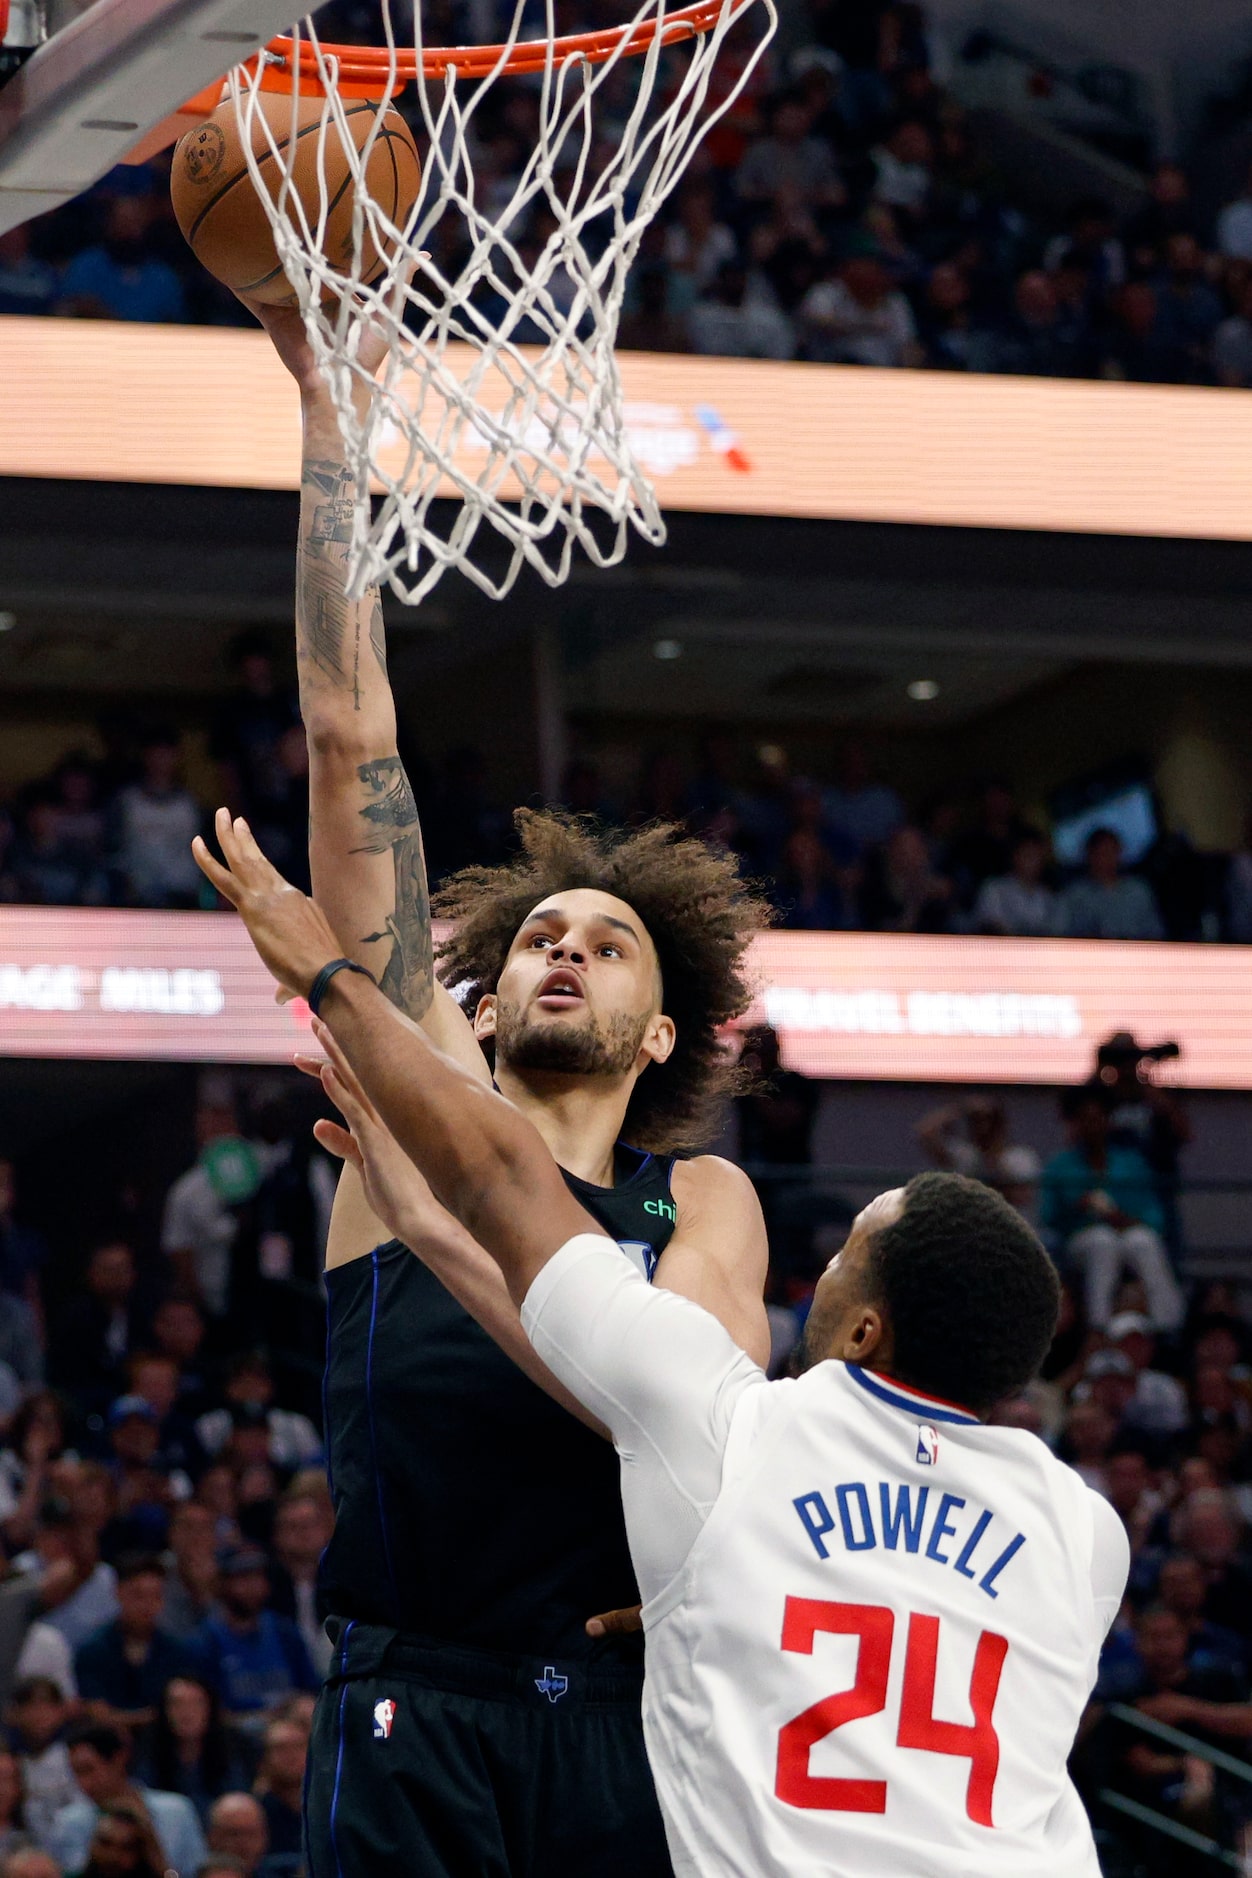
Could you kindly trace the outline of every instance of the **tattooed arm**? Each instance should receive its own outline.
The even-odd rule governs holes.
[[[428,890],[421,833],[413,792],[397,750],[396,714],[388,676],[381,599],[376,588],[352,602],[346,592],[355,492],[332,403],[318,373],[298,312],[258,307],[256,311],[300,389],[303,425],[300,527],[296,575],[296,642],[300,697],[310,756],[310,856],[313,890],[345,954],[370,969],[395,1007],[429,1032],[433,1042],[487,1082],[490,1074],[468,1020],[434,976]],[[386,1236],[369,1213],[354,1170],[344,1171],[327,1255],[331,1263],[359,1255]]]

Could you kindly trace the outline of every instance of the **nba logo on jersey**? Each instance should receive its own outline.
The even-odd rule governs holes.
[[[373,1734],[375,1739],[390,1739],[397,1705],[389,1698],[383,1698],[375,1704],[373,1712]]]
[[[935,1427],[929,1424],[918,1424],[917,1431],[916,1459],[919,1464],[928,1465],[937,1465],[939,1442],[938,1432]]]

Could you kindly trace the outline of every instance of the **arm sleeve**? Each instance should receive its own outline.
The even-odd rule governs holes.
[[[549,1260],[530,1287],[521,1311],[523,1326],[538,1355],[570,1392],[610,1429],[621,1465],[623,1503],[634,1562],[644,1604],[659,1594],[681,1568],[720,1491],[723,1459],[733,1416],[748,1393],[768,1386],[763,1373],[736,1345],[718,1321],[691,1301],[649,1285],[608,1238],[587,1234],[572,1239]]]
[[[1129,1541],[1121,1520],[1110,1504],[1101,1495],[1091,1492],[1093,1517],[1091,1570],[1093,1596],[1103,1636],[1107,1635],[1124,1598],[1130,1563]]]

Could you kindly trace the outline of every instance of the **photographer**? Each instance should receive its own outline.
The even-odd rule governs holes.
[[[1171,1254],[1176,1260],[1182,1247],[1178,1203],[1181,1152],[1194,1139],[1191,1124],[1176,1095],[1153,1080],[1157,1065],[1179,1058],[1180,1047],[1172,1041],[1153,1046],[1141,1046],[1131,1032],[1118,1032],[1098,1047],[1095,1070],[1088,1086],[1102,1093],[1110,1112],[1110,1145],[1137,1151],[1151,1168],[1163,1216],[1162,1235]]]

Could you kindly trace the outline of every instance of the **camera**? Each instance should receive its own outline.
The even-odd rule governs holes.
[[[1176,1059],[1181,1056],[1181,1047],[1176,1041],[1167,1041],[1151,1046],[1142,1046],[1130,1035],[1122,1033],[1101,1044],[1097,1051],[1097,1071],[1102,1080],[1111,1080],[1112,1076],[1124,1072],[1129,1066],[1149,1063],[1154,1064]]]

